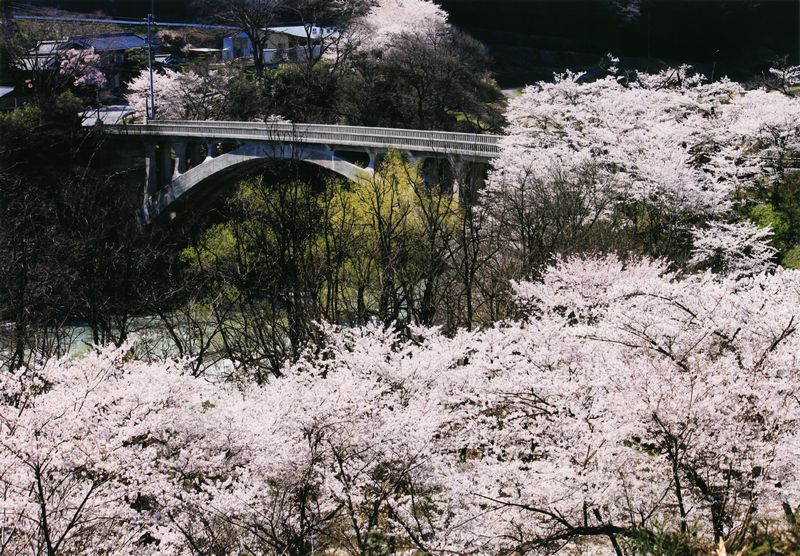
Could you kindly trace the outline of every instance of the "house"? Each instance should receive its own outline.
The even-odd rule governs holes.
[[[99,68],[106,77],[106,83],[98,92],[98,100],[109,100],[119,96],[126,82],[141,69],[141,65],[146,64],[146,55],[142,52],[147,46],[147,39],[132,33],[106,33],[97,35],[41,41],[29,51],[27,56],[17,61],[16,67],[24,72],[58,71],[62,54],[71,49],[84,50],[91,49],[100,57]],[[138,52],[139,56],[133,56]]]
[[[53,40],[41,41],[33,48],[28,51],[26,56],[15,61],[14,64],[18,69],[25,71],[30,71],[53,70],[58,68],[58,54],[60,50],[59,46],[65,42],[63,40]]]
[[[194,60],[216,63],[221,62],[222,50],[218,48],[196,47],[189,46],[184,49],[184,53],[188,60]]]
[[[267,45],[264,49],[264,63],[269,64],[275,64],[288,61],[295,61],[307,58],[310,54],[314,56],[321,55],[324,41],[329,38],[337,36],[338,32],[334,29],[319,27],[315,25],[297,25],[293,26],[285,26],[271,27],[267,29]],[[252,43],[244,32],[223,38],[222,61],[229,61],[242,58],[252,58],[253,54]]]
[[[89,127],[97,125],[112,125],[122,123],[125,119],[134,115],[134,111],[129,105],[121,105],[117,106],[103,106],[84,111],[81,115],[81,119],[83,127]]]
[[[21,99],[14,95],[15,86],[11,85],[0,85],[0,111],[11,110],[21,105]]]
[[[179,57],[173,54],[155,54],[153,58],[154,67],[159,68],[170,68],[180,66],[183,62]]]
[[[138,66],[146,62],[146,56],[143,51],[148,47],[147,39],[136,34],[130,33],[109,33],[92,36],[72,38],[62,44],[59,50],[64,50],[72,48],[83,49],[93,49],[100,57],[99,67],[106,77],[107,83],[98,93],[100,101],[117,97],[121,94],[123,86],[132,78],[132,74],[137,73],[142,68]],[[133,53],[141,53],[137,60],[132,59]]]

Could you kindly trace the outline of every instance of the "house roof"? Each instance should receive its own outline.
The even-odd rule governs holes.
[[[268,27],[267,30],[276,33],[288,35],[300,38],[308,38],[307,30],[310,29],[310,39],[321,39],[339,35],[337,29],[320,27],[313,25],[292,25],[290,26],[278,26]],[[226,38],[245,36],[245,32],[239,32]]]
[[[88,127],[100,124],[107,125],[111,125],[119,123],[125,117],[133,114],[134,110],[129,105],[115,105],[113,106],[104,106],[86,111],[81,114],[82,118],[82,126]]]
[[[48,40],[39,42],[36,46],[28,52],[33,56],[37,55],[40,56],[50,55],[62,48],[62,43],[63,45],[66,39],[61,39],[57,40]]]
[[[123,50],[142,48],[147,47],[147,39],[132,33],[111,33],[93,36],[83,37],[77,37],[66,42],[65,46],[69,43],[77,43],[82,45],[86,48],[93,47],[96,52]]]
[[[32,56],[20,58],[12,63],[16,68],[27,71],[50,70],[57,67],[57,60],[55,56],[51,55],[41,55],[39,56]]]
[[[325,28],[312,25],[311,26],[303,25],[295,25],[293,26],[281,26],[269,27],[268,29],[273,32],[289,35],[302,38],[306,38],[309,36],[308,32],[310,29],[310,38],[315,39],[327,38],[338,34],[336,30],[329,28]]]
[[[48,40],[42,41],[29,51],[29,56],[15,65],[24,69],[30,69],[50,66],[55,60],[59,51],[75,48],[81,49],[88,48],[94,48],[95,52],[114,51],[142,48],[147,47],[147,39],[132,33],[108,33],[93,36],[77,37],[66,39]]]
[[[155,54],[153,59],[156,63],[163,64],[170,64],[178,62],[179,60],[177,57],[171,54]]]
[[[13,92],[15,88],[14,86],[0,86],[0,97],[6,96],[7,95]]]

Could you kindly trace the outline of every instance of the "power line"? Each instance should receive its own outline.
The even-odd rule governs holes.
[[[51,16],[26,16],[14,15],[13,19],[40,21],[57,21],[81,23],[93,23],[123,25],[140,26],[147,25],[147,19],[112,19],[59,17]],[[152,24],[157,26],[164,27],[198,28],[207,29],[237,30],[240,28],[233,26],[216,25],[192,23],[162,22],[153,21]]]

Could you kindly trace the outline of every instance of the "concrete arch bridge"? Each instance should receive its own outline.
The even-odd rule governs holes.
[[[174,215],[177,206],[201,191],[237,177],[267,159],[289,159],[305,161],[328,169],[354,181],[370,178],[383,155],[391,149],[399,151],[413,160],[421,161],[441,174],[443,165],[452,176],[465,170],[474,171],[487,164],[499,154],[499,136],[491,135],[370,127],[270,122],[178,121],[153,121],[142,124],[125,124],[106,126],[111,134],[141,138],[144,145],[146,177],[143,206],[143,217],[146,222],[154,221],[167,214]]]

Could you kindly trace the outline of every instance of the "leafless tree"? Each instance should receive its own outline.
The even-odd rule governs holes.
[[[264,51],[267,46],[269,34],[268,28],[275,24],[280,8],[279,0],[196,0],[195,5],[217,23],[238,28],[244,33],[251,45],[256,76],[263,76],[265,66]]]

